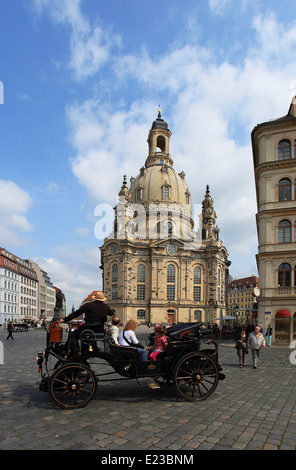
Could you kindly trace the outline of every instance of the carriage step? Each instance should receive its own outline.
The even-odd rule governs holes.
[[[150,383],[149,385],[148,383],[148,387],[152,389],[157,389],[161,388],[158,384],[154,383]]]

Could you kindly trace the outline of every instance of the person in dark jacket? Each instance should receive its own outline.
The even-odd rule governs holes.
[[[235,338],[236,339],[236,343],[235,347],[237,350],[237,354],[239,358],[239,365],[241,369],[244,366],[245,354],[248,353],[247,346],[247,339],[246,328],[241,328],[243,329],[239,332],[238,332]]]
[[[87,329],[90,329],[96,332],[104,332],[104,324],[107,320],[108,316],[114,317],[115,315],[114,310],[111,310],[109,306],[103,302],[107,300],[103,293],[103,292],[98,291],[93,298],[93,300],[84,304],[77,310],[64,318],[59,322],[68,322],[75,318],[79,317],[80,315],[84,314],[84,318],[85,322],[71,334],[71,348],[73,356],[71,357],[78,357],[81,355],[78,341],[82,332]]]
[[[14,340],[13,335],[12,337],[13,327],[13,323],[10,321],[8,324],[7,329],[8,333],[9,333],[6,339],[8,340],[10,337],[13,341]]]

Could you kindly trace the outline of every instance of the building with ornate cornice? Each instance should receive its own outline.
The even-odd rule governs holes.
[[[34,320],[38,320],[38,279],[36,273],[27,260],[24,260],[17,256],[9,252],[4,248],[0,248],[0,323],[2,324],[12,320],[16,322],[26,319]]]
[[[296,288],[296,106],[294,97],[291,104],[287,115],[280,118],[259,124],[252,130],[252,142],[257,202],[257,216],[258,250],[257,261],[261,294],[257,299],[258,307],[258,321],[266,328],[270,323],[273,328],[273,339],[277,341],[291,341],[296,338],[296,306],[295,302]]]
[[[170,153],[170,143],[171,133],[159,110],[158,117],[152,124],[148,137],[148,156],[137,177],[131,177],[129,188],[125,176],[114,211],[114,228],[101,247],[101,267],[103,271],[103,289],[110,306],[115,309],[122,322],[132,318],[139,322],[159,323],[200,321],[205,322],[213,322],[215,317],[227,314],[227,297],[226,293],[229,266],[228,253],[221,240],[216,222],[217,218],[208,185],[199,215],[199,226],[195,231],[191,195],[186,183],[184,171],[178,173],[173,167],[173,160]]]

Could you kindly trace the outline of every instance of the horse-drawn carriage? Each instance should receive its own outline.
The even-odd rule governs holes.
[[[212,341],[214,348],[201,349],[200,337],[201,323],[172,327],[167,330],[168,344],[164,353],[155,361],[140,361],[137,348],[114,345],[107,335],[103,333],[96,333],[91,327],[81,333],[81,355],[79,359],[71,359],[70,343],[71,335],[71,329],[69,329],[67,341],[62,341],[62,329],[56,321],[47,329],[47,343],[44,352],[37,355],[37,362],[41,376],[40,390],[47,392],[57,405],[63,408],[78,408],[86,405],[93,397],[96,391],[98,382],[113,380],[108,376],[115,373],[126,379],[151,378],[156,386],[161,387],[173,386],[178,395],[184,399],[194,401],[203,400],[209,397],[217,387],[219,381],[226,377],[221,373],[222,368],[218,361],[218,346],[216,342]],[[104,367],[97,374],[89,360],[94,358],[98,358],[111,367],[112,372],[107,372]]]

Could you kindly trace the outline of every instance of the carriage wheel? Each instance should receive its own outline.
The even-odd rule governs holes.
[[[49,388],[49,393],[52,399],[62,408],[77,408],[85,406],[92,398],[96,390],[97,384],[96,376],[90,368],[83,364],[71,363],[73,364],[66,364],[55,370],[50,379]]]
[[[219,380],[219,374],[217,366],[213,359],[209,356],[206,355],[201,352],[193,352],[195,353],[190,353],[180,359],[176,365],[173,376],[174,385],[177,391],[180,395],[188,400],[204,400],[214,392]]]

